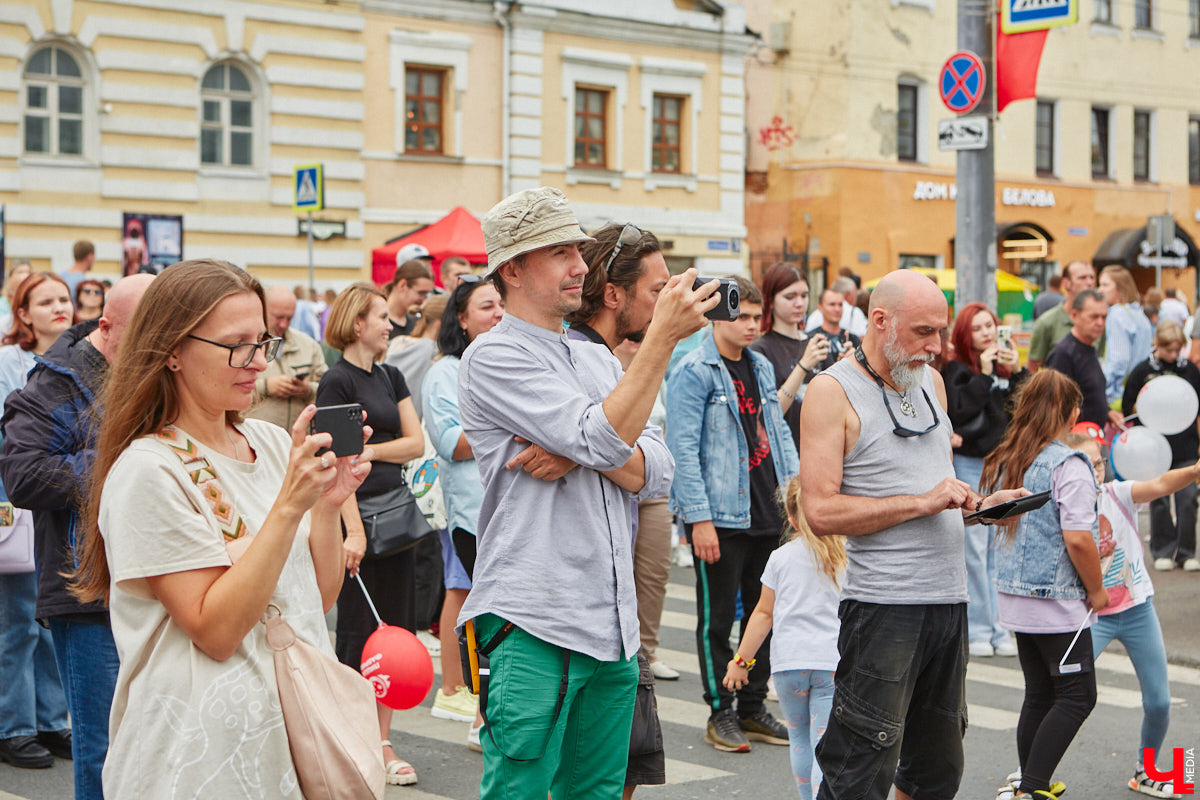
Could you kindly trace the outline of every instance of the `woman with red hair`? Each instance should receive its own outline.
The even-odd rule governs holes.
[[[55,756],[71,759],[71,737],[65,696],[49,630],[36,622],[37,574],[32,571],[13,574],[0,574],[0,760],[22,768],[44,768],[52,765]],[[44,353],[73,322],[73,312],[68,285],[55,274],[41,272],[25,277],[12,296],[13,322],[0,347],[0,399],[23,386],[29,371],[35,366],[34,356]],[[32,525],[29,510],[13,508],[0,485],[0,500],[3,504],[3,524],[15,528]]]
[[[943,367],[949,415],[955,431],[963,440],[953,457],[956,476],[978,492],[984,459],[1003,439],[1010,417],[1008,402],[1017,386],[1028,377],[1028,372],[1020,366],[1017,350],[1002,348],[997,336],[998,320],[994,312],[983,303],[974,302],[966,305],[957,315],[950,333],[955,355]],[[965,552],[969,599],[968,608],[969,653],[975,657],[1016,656],[1016,648],[1009,634],[998,624],[997,595],[993,583],[996,573],[991,527],[979,525],[966,528]]]

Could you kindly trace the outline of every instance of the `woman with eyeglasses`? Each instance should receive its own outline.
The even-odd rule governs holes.
[[[956,476],[978,492],[984,459],[1002,439],[1010,419],[1009,401],[1017,388],[1030,374],[1020,366],[1018,354],[1011,342],[998,339],[998,318],[984,303],[974,302],[966,305],[958,314],[952,328],[953,357],[945,363],[942,372],[946,390],[948,415],[962,441],[954,453],[953,460]],[[971,657],[1014,656],[1018,653],[1010,635],[998,623],[994,583],[996,566],[991,527],[981,525],[967,527],[965,543],[966,566],[969,598],[967,607],[969,651]]]
[[[365,420],[373,432],[367,442],[373,446],[374,460],[371,473],[341,510],[345,529],[345,569],[349,571],[337,601],[336,655],[345,664],[359,670],[366,641],[378,626],[355,576],[360,576],[382,620],[416,633],[416,583],[414,547],[389,556],[365,558],[367,542],[357,503],[404,486],[403,464],[424,453],[424,439],[410,392],[402,374],[394,367],[381,361],[387,351],[392,327],[384,294],[371,285],[355,284],[341,292],[333,303],[325,333],[326,342],[343,355],[322,377],[315,397],[318,406],[360,403],[366,412]],[[388,740],[393,710],[378,703],[381,740],[389,785],[408,785],[417,783],[417,775],[411,764],[399,758]]]
[[[49,630],[36,622],[37,572],[30,571],[16,574],[0,574],[0,759],[22,768],[50,767],[55,755],[71,758],[71,736],[66,699]],[[13,327],[5,333],[0,350],[0,399],[23,387],[37,355],[43,354],[72,323],[72,306],[66,283],[55,274],[42,272],[25,276],[12,295]],[[12,528],[11,535],[32,537],[32,516],[29,510],[13,508],[0,486],[0,525]]]
[[[76,310],[75,319],[77,323],[97,319],[102,315],[105,298],[104,285],[99,280],[91,279],[85,279],[78,283],[75,290],[75,306]]]
[[[270,423],[241,417],[253,400],[255,379],[278,353],[281,339],[267,337],[264,295],[260,282],[241,269],[222,261],[194,260],[173,264],[152,282],[136,308],[106,386],[94,470],[97,477],[82,520],[83,552],[74,587],[81,601],[107,600],[120,661],[103,780],[106,797],[259,797],[301,798],[279,703],[273,655],[262,620],[270,604],[276,606],[298,636],[333,659],[324,617],[341,588],[344,560],[339,517],[341,506],[370,472],[370,449],[356,458],[316,454],[331,441],[329,434],[306,435],[316,408],[305,408],[290,433]]]

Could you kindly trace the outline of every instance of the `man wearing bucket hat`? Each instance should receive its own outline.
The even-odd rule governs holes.
[[[670,279],[660,295],[642,346],[625,375],[609,350],[566,337],[561,320],[580,306],[586,267],[578,247],[589,240],[560,190],[542,187],[513,194],[490,209],[483,222],[489,276],[507,302],[505,319],[474,341],[463,356],[459,379],[461,424],[484,481],[473,588],[459,617],[460,626],[472,621],[480,650],[490,658],[490,687],[481,708],[487,719],[481,798],[505,797],[515,787],[523,797],[619,797],[624,780],[638,669],[639,628],[633,578],[630,499],[664,495],[674,467],[659,430],[646,424],[675,343],[703,327],[704,313],[716,305],[715,281],[693,291],[694,270]]]

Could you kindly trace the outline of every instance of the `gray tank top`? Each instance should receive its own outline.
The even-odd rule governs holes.
[[[922,384],[933,408],[916,387],[908,393],[918,415],[914,418],[902,414],[900,395],[886,388],[892,410],[902,427],[922,431],[932,424],[935,413],[940,422],[935,429],[925,435],[905,438],[895,434],[877,382],[860,370],[853,358],[846,358],[823,372],[839,382],[859,419],[861,431],[855,446],[844,458],[841,491],[845,495],[879,497],[923,494],[954,473],[950,440],[952,425],[938,402],[932,375],[927,373]],[[934,515],[914,519],[867,535],[846,537],[848,564],[842,590],[843,598],[882,604],[931,604],[967,602],[964,550],[964,522],[960,510],[947,510]]]

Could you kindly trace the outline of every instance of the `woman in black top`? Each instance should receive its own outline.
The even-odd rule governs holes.
[[[403,464],[424,452],[424,442],[415,408],[402,374],[392,365],[378,363],[387,351],[391,325],[384,295],[372,286],[356,284],[341,292],[332,305],[325,333],[327,343],[344,354],[322,377],[315,397],[318,406],[360,403],[372,432],[368,441],[375,453],[371,473],[341,510],[347,536],[344,545],[348,573],[337,602],[336,653],[340,661],[358,670],[365,642],[377,625],[354,575],[360,574],[382,619],[411,631],[415,628],[416,588],[413,549],[390,556],[364,560],[366,537],[356,501],[387,492],[404,483]],[[388,741],[392,709],[378,705],[388,783],[394,785],[416,784],[417,775],[409,763],[399,760]]]
[[[1181,566],[1188,571],[1200,571],[1200,560],[1196,559],[1197,485],[1190,483],[1174,495],[1176,516],[1172,521],[1170,497],[1161,497],[1150,502],[1150,549],[1156,570],[1165,571]],[[1173,320],[1165,320],[1157,326],[1152,357],[1135,366],[1129,373],[1122,398],[1122,412],[1127,417],[1134,413],[1138,395],[1147,382],[1162,375],[1176,375],[1187,380],[1200,396],[1200,368],[1180,356],[1187,341],[1181,326]],[[1172,451],[1172,469],[1195,464],[1200,443],[1196,425],[1192,424],[1179,433],[1166,437]]]
[[[809,290],[806,278],[799,266],[781,261],[767,269],[762,278],[763,310],[763,334],[751,344],[749,348],[766,356],[774,368],[779,400],[787,423],[799,447],[800,400],[803,396],[803,389],[813,375],[813,369],[829,355],[829,344],[823,334],[809,335],[803,331],[809,303]]]
[[[996,316],[984,303],[974,302],[966,305],[956,317],[951,335],[955,356],[942,367],[948,405],[948,415],[962,442],[953,457],[956,476],[978,492],[984,457],[1002,440],[1010,418],[1008,402],[1015,388],[1028,377],[1028,372],[1020,367],[1017,351],[999,348]],[[966,528],[965,550],[969,600],[968,607],[969,650],[972,656],[1016,656],[1016,648],[1008,632],[999,626],[995,585],[996,563],[991,543],[991,526],[976,525]]]

